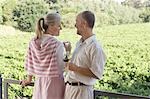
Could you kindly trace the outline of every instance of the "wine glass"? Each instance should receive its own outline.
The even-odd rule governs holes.
[[[64,60],[64,62],[68,62],[69,61],[69,57],[71,49],[71,43],[69,42],[64,42],[65,50],[63,62]]]

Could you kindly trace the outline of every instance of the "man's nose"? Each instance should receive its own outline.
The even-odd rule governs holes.
[[[75,27],[78,27],[76,25],[75,23]]]
[[[62,26],[60,26],[60,30],[62,30]]]

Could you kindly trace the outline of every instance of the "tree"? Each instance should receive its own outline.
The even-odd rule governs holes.
[[[144,0],[124,0],[126,1],[122,2],[122,5],[131,6],[135,8],[139,8],[143,7],[143,4]]]

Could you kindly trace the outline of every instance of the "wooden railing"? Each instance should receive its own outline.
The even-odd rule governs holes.
[[[8,96],[8,90],[9,84],[16,84],[20,85],[20,81],[16,80],[6,79],[4,79],[3,83],[4,81],[4,99],[10,99],[8,98],[9,94]],[[33,83],[32,83],[27,86],[33,86],[35,84]]]
[[[122,99],[150,99],[150,97],[142,96],[130,94],[118,93],[110,92],[106,91],[94,90],[94,99],[97,99],[97,96],[101,96],[99,97],[104,96],[105,96],[109,98],[112,98],[115,99],[113,98],[117,99],[115,98],[119,99],[117,98]],[[100,99],[102,99],[101,97]]]
[[[2,78],[0,73],[0,99],[2,99]]]
[[[103,97],[108,97],[108,99],[112,98],[123,99],[150,99],[150,97],[136,95],[130,94],[117,93],[104,91],[96,90],[94,90],[94,99],[104,99],[101,97],[105,96]],[[8,96],[8,90],[9,84],[18,84],[19,86],[20,82],[21,81],[16,80],[6,79],[3,80],[4,88],[4,99],[9,99]],[[0,75],[0,99],[2,99],[2,79]],[[31,84],[27,86],[32,86],[35,84],[31,83]]]

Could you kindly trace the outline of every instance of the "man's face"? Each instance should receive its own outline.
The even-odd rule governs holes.
[[[82,18],[80,14],[79,14],[76,19],[75,27],[77,28],[77,34],[80,35],[81,35],[83,30],[81,29],[83,29],[82,26],[83,28],[82,23]]]

